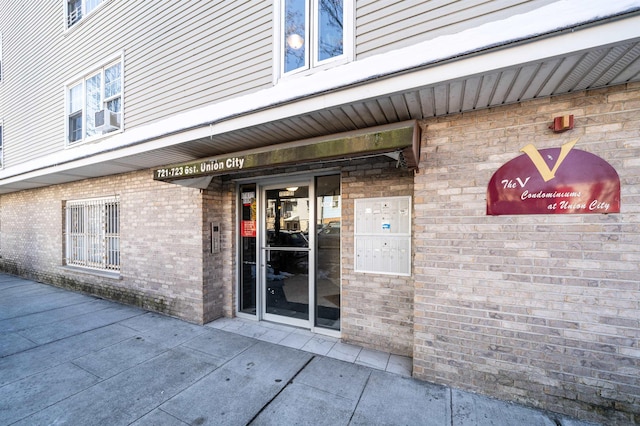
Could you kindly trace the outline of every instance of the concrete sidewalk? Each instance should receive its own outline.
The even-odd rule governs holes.
[[[408,360],[359,348],[299,330],[238,320],[222,319],[206,326],[199,326],[145,311],[0,273],[0,425],[41,425],[58,424],[81,425],[289,425],[294,424],[333,425],[583,425],[590,424],[406,377]]]

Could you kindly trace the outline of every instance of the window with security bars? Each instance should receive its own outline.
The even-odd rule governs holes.
[[[65,208],[66,224],[66,264],[70,265],[108,271],[120,271],[120,248],[119,201],[118,196],[98,199],[74,201],[68,201]]]

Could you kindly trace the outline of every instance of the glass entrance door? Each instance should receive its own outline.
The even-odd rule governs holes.
[[[263,196],[263,208],[262,263],[264,319],[310,328],[310,312],[309,305],[313,306],[313,295],[310,290],[313,286],[313,279],[309,272],[314,270],[313,241],[313,207],[309,182],[297,182],[299,183],[264,187]]]
[[[266,183],[252,182],[239,185],[239,254],[238,313],[256,318],[285,323],[328,333],[339,332],[341,312],[341,206],[340,175],[332,174],[299,179],[285,183]]]

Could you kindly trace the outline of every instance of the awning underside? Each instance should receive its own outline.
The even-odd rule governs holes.
[[[272,146],[268,149],[232,153],[221,156],[204,158],[193,162],[168,165],[154,170],[154,179],[191,187],[206,188],[213,176],[236,173],[249,170],[264,169],[294,164],[299,165],[323,161],[355,158],[374,155],[387,155],[397,161],[398,166],[411,170],[418,170],[420,151],[420,128],[416,120],[357,132],[352,132],[304,141]]]

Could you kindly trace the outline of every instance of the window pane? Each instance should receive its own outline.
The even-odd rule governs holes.
[[[99,267],[101,265],[104,255],[104,242],[105,238],[104,231],[104,226],[102,222],[102,206],[98,205],[90,205],[86,207],[88,219],[87,224],[87,231],[86,235],[88,244],[87,249],[88,258],[87,261],[87,266]]]
[[[83,117],[82,110],[83,106],[82,93],[82,84],[78,84],[69,90],[69,106],[68,129],[69,133],[68,136],[69,142],[74,142],[82,139],[82,121]]]
[[[86,127],[85,136],[91,136],[96,134],[95,125],[95,113],[101,109],[101,74],[97,74],[86,81]]]
[[[119,63],[110,67],[105,70],[105,99],[113,98],[106,102],[106,105],[108,110],[119,113],[121,110],[121,97],[119,96],[121,93],[121,65]]]
[[[85,14],[90,12],[97,7],[97,5],[101,3],[102,0],[86,0],[85,9]]]
[[[285,0],[285,7],[284,32],[284,49],[285,53],[284,60],[284,71],[288,72],[305,66],[307,33],[305,24],[306,12],[306,0]]]
[[[320,61],[339,56],[343,54],[343,0],[319,0],[318,23],[318,61]]]
[[[70,89],[69,94],[69,113],[73,113],[82,110],[82,85],[78,84]]]
[[[107,102],[107,109],[108,109],[113,112],[120,112],[121,110],[121,98],[116,98]]]
[[[82,206],[72,206],[67,210],[70,217],[68,233],[69,235],[69,260],[72,262],[83,262],[85,258],[84,241],[83,235],[84,229],[84,210]]]
[[[105,70],[105,98],[109,98],[120,94],[121,88],[121,68],[119,63],[110,67]]]
[[[81,19],[82,15],[82,4],[81,0],[68,0],[68,26],[70,26]]]
[[[79,113],[74,115],[69,116],[69,124],[68,122],[69,130],[69,142],[74,142],[82,139],[82,115],[83,114]]]
[[[120,263],[119,230],[119,207],[118,203],[115,202],[106,204],[106,242],[107,254],[106,265],[107,269],[117,269]]]

